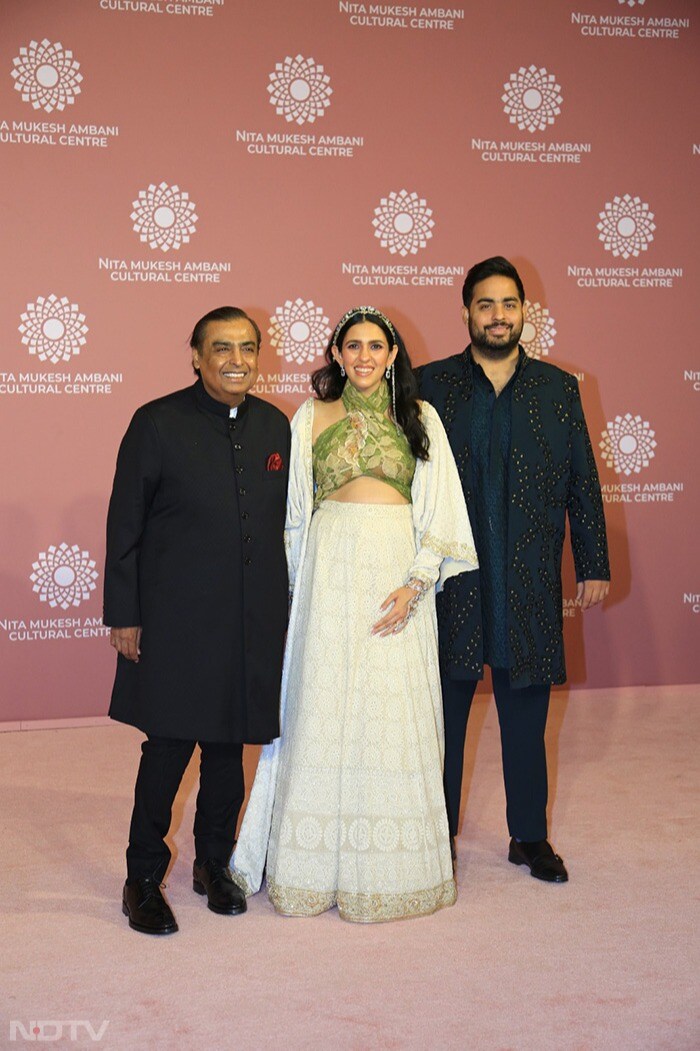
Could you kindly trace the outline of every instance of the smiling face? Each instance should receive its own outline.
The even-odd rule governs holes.
[[[524,321],[524,311],[515,282],[511,278],[497,275],[485,279],[474,286],[473,294],[470,304],[462,309],[462,317],[469,330],[472,346],[487,357],[494,359],[502,359],[508,356],[518,345],[522,332]]]
[[[210,321],[207,325],[201,347],[193,349],[192,359],[194,367],[198,370],[204,386],[211,397],[232,407],[239,405],[254,384],[258,374],[258,356],[259,350],[255,330],[246,318],[226,321]]]
[[[371,322],[363,322],[351,326],[346,333],[341,348],[333,348],[334,359],[345,369],[349,383],[366,397],[378,390],[387,369],[393,362],[398,352],[398,346],[390,347],[385,334],[379,326]]]

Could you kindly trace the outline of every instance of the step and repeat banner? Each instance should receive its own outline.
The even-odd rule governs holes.
[[[312,0],[4,0],[0,14],[0,158],[3,180],[0,412],[3,457],[0,628],[2,675],[0,722],[100,715],[106,712],[115,659],[100,619],[106,509],[119,441],[137,405],[193,382],[187,339],[197,317],[222,304],[240,305],[256,318],[264,334],[258,392],[291,414],[304,398],[335,321],[353,304],[375,303],[399,325],[416,364],[456,353],[468,342],[460,317],[462,276],[472,263],[498,253],[513,259],[524,279],[528,303],[525,350],[577,374],[600,472],[609,527],[614,583],[607,607],[581,615],[568,554],[564,608],[571,685],[591,687],[698,682],[700,580],[697,553],[700,362],[697,333],[699,127],[697,78],[700,11],[696,0],[468,0],[455,7]]]

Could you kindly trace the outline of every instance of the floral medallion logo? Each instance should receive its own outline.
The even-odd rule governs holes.
[[[35,355],[43,362],[47,360],[54,364],[69,361],[72,356],[79,354],[81,348],[86,342],[85,335],[88,331],[84,316],[80,311],[78,305],[70,302],[66,297],[59,298],[52,293],[49,297],[38,297],[36,302],[27,304],[25,312],[21,314],[21,323],[18,330],[22,335],[22,343],[27,346],[30,354]]]
[[[64,610],[77,606],[90,597],[90,593],[96,589],[95,581],[98,575],[95,569],[96,563],[91,559],[88,551],[81,551],[77,544],[70,547],[65,543],[61,543],[58,547],[51,545],[46,552],[41,552],[32,567],[33,571],[29,578],[33,585],[33,591],[38,594],[41,602],[47,602],[51,608],[59,607]]]
[[[269,84],[267,89],[270,95],[270,104],[274,106],[277,114],[284,117],[287,122],[294,122],[299,125],[306,123],[314,123],[316,119],[322,117],[330,104],[331,89],[329,76],[325,74],[323,66],[315,63],[311,57],[307,59],[299,55],[293,58],[288,56],[281,62],[276,64],[275,69],[269,76]]]
[[[548,310],[540,304],[525,300],[526,316],[520,341],[529,357],[538,358],[548,355],[554,344],[554,338],[556,334],[555,323]]]
[[[181,191],[177,185],[170,186],[164,182],[156,186],[152,183],[147,189],[139,191],[138,199],[132,202],[133,211],[130,217],[133,222],[133,230],[139,234],[140,242],[148,244],[150,248],[166,252],[172,249],[178,249],[184,244],[188,244],[191,236],[195,231],[198,217],[195,212],[195,206],[186,192]]]
[[[531,132],[542,131],[554,123],[561,111],[560,106],[563,100],[560,86],[553,75],[548,73],[546,69],[532,65],[528,68],[522,67],[516,72],[511,74],[508,81],[503,86],[505,92],[502,96],[505,112],[511,124],[516,124],[519,130]]]
[[[608,422],[606,430],[602,432],[601,450],[606,465],[627,476],[640,473],[643,468],[647,467],[654,456],[654,450],[657,444],[654,439],[655,433],[650,427],[648,421],[643,421],[639,415],[633,417],[629,412],[624,417],[616,416],[613,422]]]
[[[388,249],[391,254],[398,254],[404,257],[409,254],[414,255],[432,238],[432,230],[434,223],[431,209],[427,207],[426,201],[413,192],[402,190],[397,193],[392,191],[386,198],[382,198],[378,207],[374,209],[375,218],[371,221],[375,229],[375,237],[379,238],[381,246]]]
[[[642,6],[645,4],[646,0],[618,0],[618,4],[626,6],[633,7],[637,5]]]
[[[47,38],[38,43],[32,40],[28,47],[21,47],[19,55],[13,59],[14,68],[11,75],[15,81],[14,89],[21,93],[22,101],[30,102],[34,110],[42,109],[48,114],[55,110],[63,111],[67,105],[74,104],[75,98],[81,91],[80,84],[83,78],[79,72],[80,64],[74,60],[72,51],[63,48],[61,43],[51,43]]]
[[[605,210],[599,213],[600,221],[597,225],[599,240],[603,242],[604,248],[615,256],[627,260],[630,256],[637,257],[642,251],[646,251],[653,240],[653,231],[657,228],[653,222],[654,214],[649,209],[649,205],[641,201],[640,197],[632,197],[628,193],[622,197],[617,196],[605,205]]]
[[[289,362],[305,364],[324,352],[330,333],[329,320],[320,308],[311,301],[307,301],[297,298],[294,302],[287,300],[284,305],[276,309],[274,316],[270,317],[271,326],[268,330],[272,344],[279,356],[283,356]]]

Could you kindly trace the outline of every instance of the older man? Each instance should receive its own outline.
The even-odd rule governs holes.
[[[561,563],[567,513],[578,584],[577,596],[584,611],[602,601],[608,591],[609,569],[604,517],[597,472],[575,378],[552,365],[529,358],[519,344],[524,318],[524,288],[517,270],[504,257],[493,257],[471,267],[464,282],[462,316],[472,341],[463,352],[420,369],[421,392],[440,412],[458,465],[479,558],[480,572],[449,580],[438,601],[445,734],[445,788],[451,836],[457,835],[466,727],[472,698],[484,664],[490,665],[500,727],[510,842],[508,860],[528,867],[533,876],[551,883],[568,880],[566,868],[547,840],[547,772],[544,736],[551,684],[565,681],[563,642]]]
[[[192,364],[200,376],[194,384],[138,408],[121,444],[108,516],[104,617],[119,658],[109,715],[145,732],[129,838],[123,908],[133,930],[163,935],[179,929],[160,887],[171,856],[165,841],[177,789],[197,743],[201,750],[199,791],[196,804],[193,885],[215,913],[234,914],[245,911],[245,897],[231,880],[228,868],[243,794],[242,743],[265,743],[279,735],[278,704],[287,611],[287,574],[283,538],[290,440],[289,422],[282,412],[249,393],[257,377],[260,333],[254,321],[238,308],[222,307],[199,319],[191,336]]]

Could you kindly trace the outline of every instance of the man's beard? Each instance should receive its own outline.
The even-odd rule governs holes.
[[[488,326],[483,332],[475,332],[470,320],[468,326],[472,346],[485,356],[494,360],[501,360],[509,356],[518,345],[522,332],[523,325],[516,326],[510,325],[511,330],[509,335],[505,340],[501,339],[496,340],[489,336]]]

